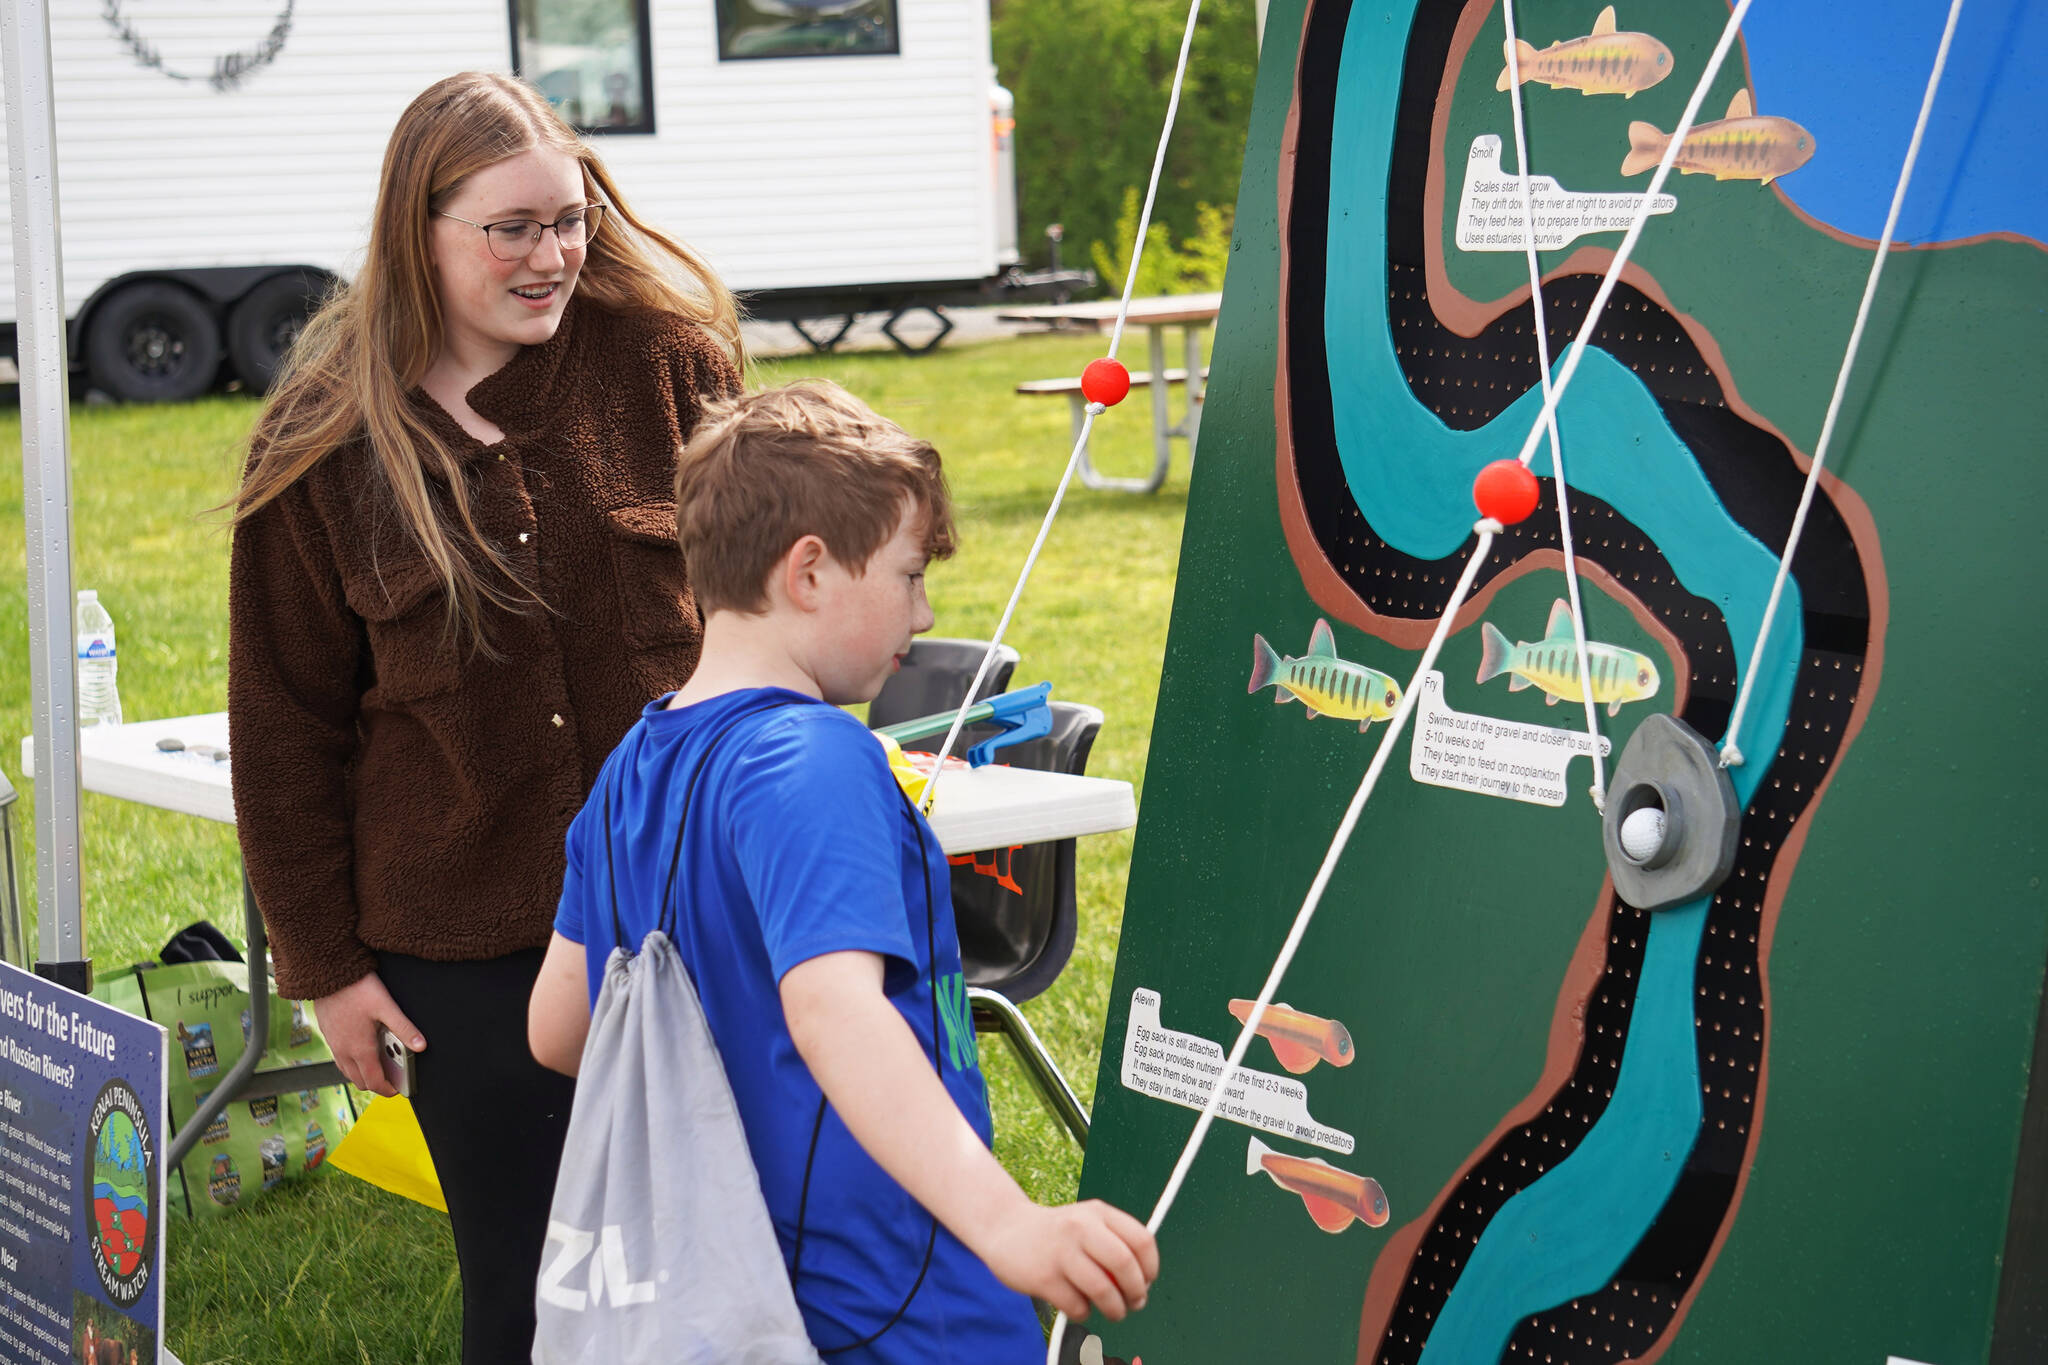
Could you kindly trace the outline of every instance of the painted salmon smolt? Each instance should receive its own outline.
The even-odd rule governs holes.
[[[1361,733],[1375,721],[1391,718],[1401,699],[1401,688],[1390,676],[1363,665],[1344,660],[1337,655],[1333,632],[1326,619],[1318,618],[1312,633],[1307,655],[1297,658],[1280,656],[1260,634],[1254,636],[1254,659],[1247,692],[1255,692],[1266,686],[1276,686],[1276,704],[1301,699],[1311,720],[1321,714],[1358,722]]]
[[[1666,45],[1648,33],[1617,31],[1615,9],[1610,5],[1601,11],[1589,35],[1556,42],[1541,51],[1522,38],[1503,44],[1504,58],[1512,56],[1515,73],[1523,84],[1538,82],[1555,89],[1576,89],[1587,95],[1620,93],[1628,98],[1663,81],[1673,69],[1673,56]],[[1507,91],[1511,83],[1510,71],[1505,67],[1497,79],[1496,90]]]
[[[1490,623],[1482,623],[1482,656],[1476,680],[1482,684],[1504,673],[1511,675],[1509,691],[1519,691],[1534,685],[1542,689],[1550,706],[1561,700],[1580,702],[1583,698],[1569,601],[1560,598],[1553,604],[1543,640],[1510,644],[1505,635]],[[1624,703],[1649,698],[1659,690],[1660,678],[1655,664],[1644,654],[1617,646],[1587,641],[1587,666],[1595,703],[1607,705],[1609,716],[1617,714]]]
[[[1698,124],[1689,132],[1672,164],[1684,174],[1712,175],[1716,180],[1751,179],[1766,184],[1803,166],[1814,155],[1815,139],[1804,126],[1783,117],[1754,115],[1750,92],[1743,88],[1730,100],[1725,119]],[[1630,150],[1619,172],[1628,177],[1654,169],[1670,144],[1670,136],[1650,123],[1638,121],[1629,125]]]

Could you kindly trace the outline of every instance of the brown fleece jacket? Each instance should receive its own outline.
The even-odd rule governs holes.
[[[229,703],[238,832],[250,880],[268,926],[280,992],[295,999],[324,996],[375,970],[378,950],[442,960],[484,959],[547,943],[561,888],[564,835],[607,756],[649,700],[684,683],[696,664],[702,631],[675,536],[674,475],[678,450],[707,397],[735,392],[739,380],[726,354],[702,331],[669,315],[622,316],[573,302],[554,338],[526,350],[467,394],[471,407],[507,433],[499,445],[481,445],[421,392],[412,400],[464,461],[478,524],[548,606],[492,611],[487,627],[501,661],[476,656],[445,636],[442,587],[409,536],[362,440],[336,451],[236,531],[231,552]]]

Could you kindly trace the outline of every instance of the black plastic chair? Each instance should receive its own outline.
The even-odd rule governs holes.
[[[988,649],[987,641],[947,638],[926,638],[914,640],[898,671],[869,704],[868,719],[869,728],[880,728],[959,707]],[[1005,644],[974,698],[977,702],[1006,691],[1020,658],[1016,650]],[[964,743],[955,747],[964,751]]]
[[[1077,923],[1075,872],[1076,840],[1068,839],[958,856],[954,861],[952,890],[967,985],[996,991],[1019,1005],[1043,992],[1056,978],[1072,954]],[[1100,709],[1073,702],[1051,702],[1052,730],[1047,736],[999,750],[996,761],[1020,768],[1082,775],[1104,718]]]
[[[1003,1034],[1049,1111],[1085,1149],[1090,1117],[1016,1005],[1048,988],[1070,959],[1077,929],[1074,839],[960,855],[953,860],[951,889],[968,993],[977,1032]],[[988,647],[985,641],[928,637],[915,641],[899,670],[870,704],[867,724],[876,729],[959,707]],[[1040,770],[1082,774],[1104,716],[1097,708],[1073,703],[1052,702],[1053,724],[1049,735],[999,751],[997,762]],[[1007,690],[1020,656],[1005,644],[975,697],[977,702]],[[990,728],[970,725],[954,745],[961,754]]]
[[[1050,1056],[1016,1006],[1049,988],[1070,959],[1077,931],[1076,840],[1070,839],[959,855],[952,860],[952,894],[964,969],[976,1030],[1004,1035],[1047,1107],[1085,1149],[1090,1118]],[[1052,730],[1047,736],[1002,750],[997,761],[1038,770],[1082,775],[1105,716],[1097,707],[1068,702],[1052,702]]]

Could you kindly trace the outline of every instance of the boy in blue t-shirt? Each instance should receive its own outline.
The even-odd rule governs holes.
[[[1052,1209],[1034,1205],[996,1162],[955,931],[945,856],[922,815],[902,796],[878,740],[837,704],[871,700],[933,618],[922,584],[926,563],[954,548],[949,500],[937,453],[832,384],[802,384],[743,397],[709,409],[679,462],[678,534],[705,623],[701,662],[684,688],[651,704],[608,761],[567,839],[567,870],[554,938],[530,1005],[531,1048],[544,1065],[576,1073],[607,955],[663,927],[689,967],[730,1082],[808,1333],[829,1361],[1036,1363],[1045,1345],[1026,1293],[1081,1318],[1092,1305],[1114,1320],[1143,1305],[1158,1266],[1154,1240],[1135,1219],[1096,1200]]]

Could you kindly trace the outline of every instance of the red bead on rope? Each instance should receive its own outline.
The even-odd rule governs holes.
[[[1114,358],[1105,357],[1090,362],[1085,368],[1081,377],[1081,388],[1084,396],[1090,403],[1099,403],[1106,407],[1117,405],[1128,393],[1131,386],[1130,376],[1125,366]]]
[[[1483,468],[1475,479],[1473,491],[1474,501],[1481,515],[1507,525],[1519,523],[1528,517],[1539,504],[1539,487],[1537,478],[1515,458],[1496,460]]]

